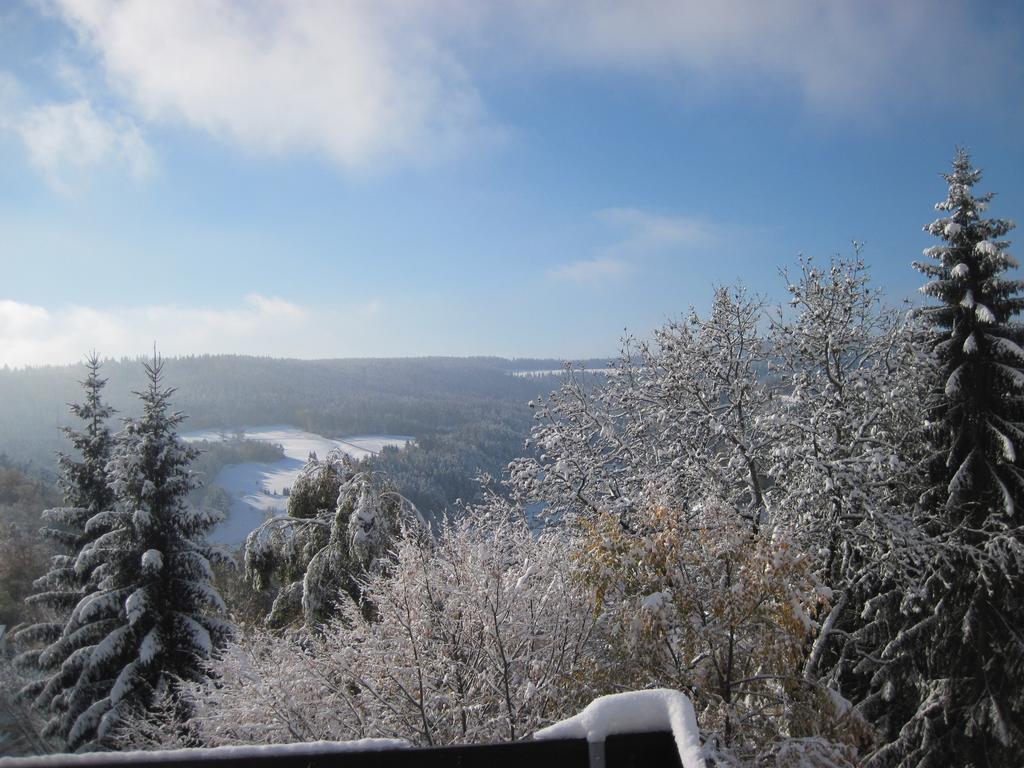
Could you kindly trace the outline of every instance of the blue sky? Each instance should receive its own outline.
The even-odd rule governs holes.
[[[895,301],[913,295],[920,281],[909,265],[930,242],[921,230],[944,191],[940,177],[960,143],[986,172],[981,188],[998,191],[992,214],[1015,219],[1024,215],[1024,14],[1013,2],[666,2],[519,2],[263,0],[234,4],[225,0],[12,0],[0,9],[0,365],[72,362],[93,347],[110,356],[144,354],[155,340],[166,354],[229,352],[305,357],[429,354],[578,357],[612,355],[625,328],[641,337],[690,306],[707,307],[713,285],[738,280],[774,298],[782,294],[777,272],[801,252],[825,259],[860,239],[876,280]]]

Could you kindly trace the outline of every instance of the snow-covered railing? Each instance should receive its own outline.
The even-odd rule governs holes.
[[[681,692],[665,689],[621,693],[598,698],[577,715],[548,727],[534,734],[534,739],[544,740],[548,739],[585,738],[588,742],[591,768],[605,765],[608,737],[666,731],[671,733],[682,768],[704,768],[705,764],[695,713],[690,699]],[[615,765],[608,760],[607,765],[611,768]]]
[[[70,755],[64,754],[22,758],[0,758],[0,768],[47,768],[51,766],[118,768],[129,765],[155,765],[164,768],[224,768],[229,765],[250,768],[372,768],[522,768],[614,768],[630,766],[679,766],[683,768],[706,768],[692,704],[684,694],[666,689],[624,693],[598,698],[579,714],[535,733],[534,738],[516,742],[424,748],[415,747],[396,739],[373,739],[351,742],[319,742],[261,746],[228,746],[212,748],[141,752],[106,752]]]

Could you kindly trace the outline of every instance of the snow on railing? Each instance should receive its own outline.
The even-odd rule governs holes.
[[[92,752],[76,754],[56,754],[25,758],[0,758],[0,766],[7,768],[14,766],[31,766],[38,768],[53,766],[80,766],[94,768],[98,766],[118,766],[146,764],[203,765],[221,763],[225,765],[243,764],[267,759],[282,760],[290,758],[408,749],[411,745],[404,740],[373,738],[345,742],[323,741],[270,745],[248,745],[144,751],[104,752]]]
[[[577,715],[536,732],[532,739],[515,742],[420,748],[398,739],[367,739],[349,742],[314,742],[274,745],[250,745],[156,751],[61,754],[21,758],[0,758],[0,768],[48,768],[52,766],[113,767],[129,765],[159,765],[165,768],[218,768],[229,765],[250,768],[318,768],[343,765],[347,768],[423,768],[458,765],[462,768],[510,768],[528,764],[534,768],[615,768],[619,765],[668,765],[678,760],[682,768],[706,768],[692,703],[684,693],[665,689],[619,693],[598,698]]]
[[[590,749],[590,763],[592,768],[604,765],[604,744],[609,735],[670,731],[673,735],[683,768],[706,768],[694,710],[690,699],[683,693],[667,689],[658,689],[620,693],[598,698],[577,715],[534,733],[534,740],[586,738]]]

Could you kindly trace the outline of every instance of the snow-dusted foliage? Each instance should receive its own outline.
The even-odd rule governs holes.
[[[781,743],[815,737],[829,741],[832,755],[842,764],[854,755],[853,743],[865,730],[856,712],[835,709],[828,691],[796,674],[817,624],[814,617],[827,602],[829,591],[816,579],[814,558],[800,551],[784,529],[762,526],[756,534],[730,510],[712,502],[683,510],[654,505],[634,515],[625,527],[614,514],[604,513],[581,523],[586,531],[576,562],[583,577],[596,591],[601,611],[609,625],[612,655],[603,662],[634,687],[670,686],[690,693],[711,752],[719,763],[756,760],[761,751],[780,748]]]
[[[822,610],[804,666],[805,680],[820,680],[857,704],[857,713],[877,724],[888,718],[888,703],[866,695],[874,674],[888,675],[892,665],[876,663],[891,638],[903,595],[931,554],[924,532],[916,525],[912,512],[924,475],[922,415],[928,402],[927,381],[934,368],[917,347],[918,327],[899,313],[884,308],[859,256],[851,260],[834,260],[823,268],[802,258],[796,275],[784,271],[791,302],[772,319],[770,376],[781,385],[778,402],[769,419],[774,434],[769,501],[776,520],[787,527],[801,550],[817,553],[816,573],[831,592],[830,606]]]
[[[31,679],[25,670],[14,664],[9,656],[7,638],[4,631],[0,626],[0,757],[41,754],[55,751],[59,746],[43,735],[47,719],[25,698],[17,694]]]
[[[245,548],[245,573],[253,588],[261,591],[280,586],[267,622],[271,627],[282,627],[302,617],[302,601],[306,570],[311,561],[331,542],[331,523],[334,519],[340,487],[354,476],[356,469],[349,457],[340,451],[332,451],[322,460],[312,453],[289,496],[287,517],[269,520],[248,536]],[[336,582],[325,586],[337,593],[350,585],[344,581],[344,575],[338,573]]]
[[[245,571],[255,589],[265,589],[277,582],[280,588],[267,621],[269,627],[281,628],[301,619],[308,627],[318,624],[337,614],[338,600],[360,600],[360,576],[377,569],[403,524],[417,521],[417,513],[385,477],[355,463],[341,451],[331,451],[323,461],[312,455],[290,494],[288,515],[268,520],[248,536],[245,547]]]
[[[949,195],[935,207],[945,215],[924,228],[942,241],[924,252],[934,261],[914,265],[931,279],[921,290],[941,303],[921,310],[933,332],[928,340],[941,366],[943,400],[936,419],[949,434],[938,438],[941,462],[934,491],[946,503],[949,519],[980,527],[992,516],[1013,518],[1017,502],[1024,498],[1024,470],[1017,457],[1024,448],[1024,355],[1024,327],[1012,320],[1024,307],[1024,282],[1005,278],[1006,270],[1019,265],[1007,251],[1009,242],[1002,238],[1015,226],[1008,220],[983,218],[993,194],[973,195],[972,188],[981,179],[981,171],[972,168],[968,153],[960,149],[953,162],[953,173],[945,174]]]
[[[788,307],[773,318],[770,339],[769,377],[778,385],[778,399],[764,423],[772,434],[770,507],[798,522],[807,542],[817,541],[829,547],[827,568],[834,583],[879,549],[898,551],[913,524],[907,509],[915,483],[893,481],[913,476],[922,462],[920,418],[929,364],[914,346],[914,327],[897,312],[881,306],[879,290],[872,288],[863,262],[859,258],[833,261],[822,269],[807,257],[800,260],[798,276],[783,272],[791,298]]]
[[[60,731],[55,725],[66,706],[66,697],[74,683],[74,673],[83,649],[89,644],[89,637],[78,630],[76,605],[94,596],[98,588],[94,565],[80,568],[76,566],[77,557],[100,533],[87,524],[92,518],[112,508],[114,500],[108,481],[108,464],[114,442],[106,422],[115,411],[103,402],[101,393],[106,381],[99,376],[100,362],[94,352],[86,361],[87,377],[81,382],[85,395],[83,403],[70,404],[71,412],[84,423],[80,431],[65,427],[64,432],[79,455],[79,461],[64,453],[58,457],[59,481],[67,506],[43,511],[45,526],[40,532],[43,537],[54,542],[61,551],[53,557],[48,571],[33,584],[37,590],[26,602],[35,607],[40,621],[21,630],[17,636],[18,645],[30,648],[18,657],[17,664],[31,679],[25,690],[50,719],[51,735]]]
[[[80,461],[64,453],[58,456],[58,483],[63,493],[65,506],[44,511],[43,518],[48,525],[41,530],[42,536],[56,543],[63,552],[53,559],[50,570],[36,582],[37,593],[28,601],[39,607],[49,621],[33,626],[25,638],[32,636],[35,642],[54,639],[71,608],[89,589],[89,573],[77,573],[71,565],[73,558],[93,537],[86,529],[86,523],[92,516],[113,506],[113,494],[108,484],[107,465],[112,451],[113,441],[107,422],[115,411],[102,401],[102,390],[106,383],[99,375],[101,364],[94,352],[86,361],[87,377],[81,383],[85,395],[83,403],[72,403],[69,410],[83,422],[81,431],[66,427],[62,430],[80,457]]]
[[[931,412],[931,487],[922,499],[921,523],[934,536],[934,557],[911,595],[904,602],[904,619],[882,660],[910,659],[878,672],[875,688],[902,717],[892,722],[887,746],[876,756],[879,765],[921,766],[959,764],[1024,765],[1024,639],[1020,633],[1024,622],[1024,535],[1020,509],[1024,494],[1024,468],[1019,457],[1024,441],[1024,327],[1012,319],[1024,308],[1023,283],[1003,276],[1016,263],[1006,250],[1011,221],[983,218],[992,194],[974,196],[972,189],[981,177],[965,151],[958,149],[948,181],[948,196],[936,206],[944,215],[924,228],[942,241],[925,252],[936,262],[915,265],[931,279],[922,290],[941,302],[921,311],[931,331],[926,340],[938,369],[932,381],[937,403]]]
[[[818,266],[805,258],[794,277],[784,273],[791,300],[788,307],[771,308],[741,289],[718,289],[708,317],[690,316],[657,332],[653,344],[628,345],[605,381],[589,387],[570,370],[561,389],[536,407],[538,422],[532,436],[536,454],[510,465],[511,486],[520,500],[544,503],[550,518],[584,531],[589,543],[581,566],[621,633],[621,664],[634,666],[633,679],[691,691],[709,742],[739,760],[770,761],[770,755],[829,754],[841,765],[872,738],[862,708],[834,704],[863,698],[903,590],[929,552],[911,513],[921,469],[920,435],[928,362],[914,347],[914,326],[882,306],[859,257]]]
[[[81,383],[85,394],[84,403],[70,405],[71,412],[84,423],[81,432],[67,427],[62,430],[81,457],[80,461],[62,453],[58,458],[60,486],[68,506],[84,509],[93,514],[112,507],[114,498],[108,482],[106,465],[109,460],[113,445],[107,421],[116,412],[102,401],[102,391],[107,381],[99,376],[101,364],[95,352],[86,359],[87,378]]]
[[[517,460],[510,465],[512,486],[523,501],[544,501],[549,515],[555,519],[608,510],[627,517],[650,495],[685,505],[708,497],[721,498],[755,529],[765,516],[764,481],[770,436],[760,422],[772,396],[771,385],[763,378],[766,356],[758,326],[763,314],[763,303],[740,289],[717,289],[709,318],[703,318],[693,311],[685,321],[671,323],[655,333],[654,344],[642,343],[634,349],[629,341],[603,384],[588,392],[585,380],[568,370],[564,386],[546,401],[534,404],[538,423],[530,440],[538,455]]]
[[[224,607],[211,583],[210,549],[204,536],[216,521],[208,513],[187,507],[184,498],[195,483],[188,467],[196,451],[178,439],[175,429],[184,417],[168,409],[172,391],[161,387],[162,363],[158,358],[145,366],[150,386],[140,394],[144,411],[140,419],[126,419],[107,469],[116,505],[91,515],[84,530],[91,538],[69,565],[79,574],[91,574],[91,589],[74,607],[60,637],[40,652],[38,661],[45,669],[60,659],[59,673],[33,690],[36,703],[51,713],[50,731],[60,736],[71,750],[103,742],[126,711],[145,710],[154,694],[172,689],[175,680],[200,680],[206,674],[203,662],[230,637],[230,626],[213,616]]]
[[[228,649],[219,668],[217,686],[193,686],[195,714],[189,730],[204,745],[393,737],[424,745],[516,739],[581,709],[593,696],[593,682],[601,679],[601,647],[593,635],[597,619],[588,593],[574,577],[566,531],[551,530],[535,537],[522,517],[495,499],[486,515],[446,524],[435,539],[409,528],[394,543],[394,556],[388,568],[367,573],[361,581],[363,599],[374,605],[371,618],[350,599],[339,604],[340,615],[312,634],[258,634]],[[166,746],[177,743],[172,728],[160,735],[148,734],[146,744]]]

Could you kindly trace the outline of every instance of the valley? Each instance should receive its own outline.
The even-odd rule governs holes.
[[[362,435],[339,438],[328,438],[287,425],[271,425],[234,430],[213,429],[184,433],[181,438],[189,442],[215,442],[238,437],[248,440],[280,445],[285,457],[273,462],[250,462],[228,465],[206,481],[224,489],[232,500],[226,518],[210,534],[210,541],[234,547],[243,543],[246,536],[269,516],[286,514],[287,508],[287,493],[294,485],[311,452],[320,457],[337,448],[356,460],[378,455],[385,446],[404,448],[415,439],[411,436],[397,435]]]

